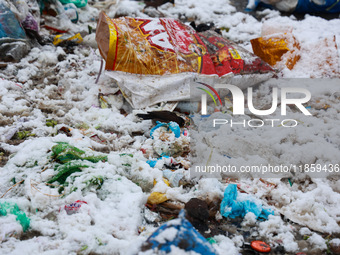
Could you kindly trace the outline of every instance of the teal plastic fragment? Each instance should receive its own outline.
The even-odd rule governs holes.
[[[58,0],[63,4],[67,4],[71,3],[75,4],[76,7],[81,8],[86,6],[88,1],[89,0]]]
[[[17,216],[16,219],[22,225],[24,233],[29,228],[30,224],[30,220],[23,211],[21,211],[16,203],[3,202],[5,203],[0,203],[0,216],[5,216],[9,213]]]
[[[158,121],[157,120],[157,125],[153,128],[151,129],[150,134],[153,140],[153,134],[155,130],[161,127],[166,127],[169,131],[169,129],[174,133],[176,138],[179,138],[180,136],[180,128],[178,124],[176,122],[162,123]]]
[[[225,190],[223,199],[220,206],[221,215],[225,217],[235,218],[238,217],[244,217],[247,213],[251,212],[255,214],[256,218],[260,220],[267,220],[269,215],[274,215],[273,211],[269,209],[264,209],[262,206],[261,201],[255,198],[247,200],[238,200],[237,184],[229,184]]]

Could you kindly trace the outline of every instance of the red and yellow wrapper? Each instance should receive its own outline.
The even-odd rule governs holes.
[[[126,17],[115,19],[111,19],[102,11],[98,22],[96,38],[101,54],[106,61],[106,70],[113,70],[145,75],[154,75],[173,74],[185,72],[192,72],[206,74],[216,74],[215,69],[205,46],[195,31],[176,20],[172,19],[141,19]],[[225,70],[224,74],[229,74],[231,70]]]

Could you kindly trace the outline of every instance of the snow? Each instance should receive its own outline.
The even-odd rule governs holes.
[[[317,233],[313,233],[311,237],[308,238],[308,242],[312,244],[315,247],[322,250],[327,249],[327,246],[324,239],[319,235]]]
[[[99,71],[101,58],[92,33],[84,37],[84,47],[76,47],[74,53],[67,53],[64,48],[47,45],[33,48],[28,55],[18,63],[9,64],[0,74],[0,149],[11,155],[7,163],[0,168],[0,196],[6,194],[0,201],[16,202],[31,220],[31,230],[39,235],[21,240],[25,234],[13,215],[0,216],[0,254],[90,254],[137,254],[149,235],[156,229],[157,225],[145,223],[144,210],[148,195],[152,192],[163,192],[169,199],[185,203],[195,196],[209,200],[221,199],[226,185],[216,178],[201,179],[192,188],[168,187],[162,180],[162,161],[152,169],[146,162],[149,158],[141,152],[141,148],[148,150],[163,149],[164,143],[155,144],[148,134],[152,126],[151,121],[140,121],[121,95],[114,95],[119,89],[112,79],[102,74],[98,84],[94,83]],[[214,21],[216,27],[224,28],[223,35],[252,51],[250,40],[268,34],[290,31],[299,42],[301,58],[293,69],[284,68],[277,73],[280,78],[314,78],[337,77],[333,70],[339,69],[340,18],[328,20],[307,14],[301,21],[292,16],[281,16],[278,11],[266,10],[255,13],[262,18],[258,21],[253,16],[240,12],[227,0],[206,1],[202,0],[180,0],[173,6],[169,4],[159,7],[164,16],[197,23]],[[273,246],[280,242],[286,251],[296,253],[300,249],[294,233],[308,236],[307,243],[314,249],[327,250],[326,241],[320,233],[339,234],[340,181],[335,178],[313,178],[306,175],[296,175],[292,186],[284,179],[266,179],[276,184],[275,188],[266,187],[257,179],[240,179],[240,184],[257,202],[261,199],[275,208],[275,216],[269,216],[269,221],[257,222],[252,213],[248,213],[242,221],[242,227],[258,226],[259,236],[268,239]],[[221,140],[212,133],[205,137],[218,147],[226,149],[231,157],[230,162],[236,165],[270,162],[312,163],[339,162],[340,135],[339,130],[339,100],[334,95],[340,91],[339,83],[309,87],[313,95],[318,95],[310,104],[313,117],[300,119],[311,129],[298,128],[278,131],[269,128],[245,130],[221,128],[228,140]],[[58,188],[45,184],[55,174],[50,150],[58,142],[66,142],[83,150],[90,155],[108,154],[108,162],[88,163],[89,167],[69,177],[64,196],[59,193]],[[99,9],[89,5],[79,11],[80,21],[77,25],[66,21],[59,24],[59,28],[70,28],[72,32],[86,32],[89,24],[95,29]],[[121,0],[118,5],[103,5],[111,18],[116,14],[143,17],[148,17],[149,11],[142,12],[143,5],[136,1]],[[232,237],[217,235],[213,246],[219,254],[239,254],[244,240],[242,234]],[[18,130],[29,130],[33,135],[20,144],[13,143],[11,139]],[[68,216],[63,207],[78,200],[86,201],[77,213]],[[264,104],[271,101],[270,86],[262,85],[257,88],[257,97],[263,97]],[[103,176],[105,180],[99,191],[85,184],[95,176]],[[102,109],[98,100],[98,93],[113,94],[108,100],[112,108]],[[176,235],[170,228],[159,239],[170,240]],[[70,127],[72,136],[56,133],[63,126]],[[55,119],[59,123],[54,127],[46,126],[47,119]],[[317,108],[324,103],[330,104],[331,108],[324,110]],[[8,191],[13,185],[13,177],[16,182],[26,181]],[[184,252],[177,247],[172,247],[172,254]],[[133,157],[121,157],[121,153],[132,153]],[[179,141],[186,143],[189,139],[182,135]],[[186,170],[182,169],[186,180],[190,179]],[[340,245],[340,239],[332,239],[331,242]],[[295,229],[294,222],[302,226],[300,230]],[[120,113],[121,107],[127,111],[126,116]],[[92,138],[97,135],[104,143]],[[287,223],[279,214],[292,222]],[[325,59],[329,58],[334,68]],[[47,34],[47,30],[43,28],[42,33]],[[249,195],[239,195],[245,199]],[[141,226],[146,228],[139,233]],[[15,233],[9,238],[8,233]],[[153,254],[148,251],[143,254]],[[333,47],[326,47],[327,43]]]
[[[165,243],[169,241],[170,242],[174,240],[177,234],[177,229],[175,228],[169,228],[165,230],[157,236],[156,236],[154,240],[159,243]]]

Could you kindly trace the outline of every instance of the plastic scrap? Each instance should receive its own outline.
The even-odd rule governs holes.
[[[60,184],[64,184],[67,178],[67,177],[76,172],[80,172],[83,170],[80,168],[85,168],[90,167],[82,162],[84,161],[76,160],[74,160],[74,161],[66,163],[57,167],[56,167],[55,171],[57,171],[57,174],[51,178],[48,182],[48,183],[52,183],[56,181],[60,183]]]
[[[225,217],[235,218],[238,217],[244,217],[247,213],[251,212],[255,214],[256,218],[260,220],[267,220],[269,215],[274,215],[274,212],[272,210],[263,208],[261,202],[251,196],[247,196],[247,199],[243,199],[241,200],[238,194],[237,189],[237,184],[229,184],[225,190],[223,199],[220,206],[221,215]]]
[[[81,172],[83,167],[84,168],[90,167],[86,161],[93,162],[91,163],[96,163],[100,161],[107,161],[107,156],[87,156],[85,152],[81,150],[76,147],[72,146],[67,143],[62,142],[52,147],[52,156],[58,163],[62,163],[54,168],[57,174],[50,179],[47,183],[52,183],[56,181],[60,183],[60,184],[64,184],[68,176],[76,172]]]
[[[35,37],[40,44],[42,40],[39,34],[40,13],[37,10],[39,9],[37,1],[30,1],[14,0],[8,1],[0,0],[0,53],[1,60],[8,61],[18,61],[28,53],[31,47],[26,34],[30,37]]]
[[[18,0],[14,0],[10,1],[12,3],[11,8],[11,9],[18,18],[21,25],[25,28],[26,32],[32,32],[39,33],[40,14],[38,11],[39,9],[37,1],[33,1],[29,0],[27,1]]]
[[[175,246],[183,250],[188,251],[192,251],[198,254],[211,255],[217,254],[217,253],[212,246],[192,225],[185,217],[185,211],[181,210],[178,218],[170,221],[164,224],[160,227],[147,239],[146,243],[141,249],[145,251],[151,249],[155,252],[160,252],[167,253],[171,252],[171,246]],[[164,238],[171,234],[172,238]]]
[[[140,74],[158,75],[167,74],[173,74],[185,72],[198,72],[204,74],[216,74],[215,69],[205,46],[194,30],[187,27],[183,24],[173,19],[136,19],[128,17],[124,17],[112,20],[102,11],[98,22],[96,38],[101,53],[106,62],[105,69]],[[119,38],[132,38],[128,41],[124,40],[119,40]],[[226,70],[225,74],[231,73],[231,70]],[[106,33],[110,33],[109,41]],[[180,33],[182,33],[181,37],[175,35]],[[145,37],[148,33],[149,37]]]
[[[20,23],[13,12],[1,1],[0,2],[0,38],[24,39],[25,39],[26,35]]]
[[[259,6],[270,8],[275,8],[281,11],[287,12],[306,13],[340,13],[340,1],[336,0],[325,0],[321,1],[313,0],[295,0],[291,1],[281,0],[249,0],[246,10],[248,11],[255,10]]]
[[[157,163],[158,162],[162,160],[163,160],[164,164],[171,164],[175,161],[174,160],[172,157],[166,156],[161,156],[161,157],[155,160],[147,160],[146,163],[148,163],[151,167],[155,167]]]
[[[165,194],[158,192],[153,192],[153,194],[152,192],[148,198],[147,203],[153,205],[162,203],[168,200],[169,200],[165,195]]]
[[[27,29],[38,32],[39,30],[39,25],[35,19],[34,18],[32,14],[28,13],[28,14],[25,19],[22,23],[23,27],[26,29]]]
[[[82,156],[85,152],[81,150],[76,147],[72,146],[67,143],[58,143],[58,144],[52,147],[52,157],[54,158],[61,163],[66,163],[72,160],[78,159],[82,159]]]
[[[250,247],[259,252],[266,253],[270,252],[271,251],[271,247],[266,243],[262,241],[256,240],[254,241],[252,241],[250,245],[252,246]]]
[[[79,15],[77,9],[77,8],[73,3],[69,3],[69,4],[64,5],[64,13],[73,23],[77,23],[79,19]]]
[[[40,1],[40,9],[42,13],[47,15],[56,16],[58,15],[59,18],[63,20],[71,20],[71,22],[76,23],[78,22],[79,16],[78,12],[77,7],[72,1],[65,1],[65,2],[64,6],[60,1],[56,0],[42,0],[44,1]],[[46,25],[43,26],[46,28],[52,30],[59,33],[63,33],[68,32]]]
[[[107,161],[107,157],[106,155],[100,156],[86,156],[84,151],[76,147],[64,142],[61,142],[56,145],[52,147],[52,157],[55,158],[58,162],[63,163],[67,163],[71,161],[72,160],[85,160],[89,161],[93,163],[96,163],[100,161]]]
[[[324,3],[319,5],[318,1],[313,0],[311,1],[303,0],[299,0],[297,5],[295,11],[301,13],[306,13],[310,12],[317,13],[339,13],[340,11],[340,1],[336,0],[327,0],[321,1]]]
[[[175,135],[176,138],[179,138],[181,133],[180,131],[180,127],[179,126],[176,122],[162,123],[158,121],[157,120],[157,125],[153,128],[151,129],[150,134],[151,137],[154,138],[153,135],[154,131],[159,128],[161,127],[165,127],[168,129],[166,130],[171,130]]]
[[[162,171],[163,173],[163,177],[164,177],[169,180],[171,187],[179,187],[180,183],[180,182],[184,176],[184,174],[179,170],[173,172],[173,171],[167,169]]]
[[[254,39],[251,40],[252,47],[255,55],[256,55],[269,64],[273,66],[282,59],[283,55],[289,52],[287,57],[286,55],[286,60],[285,65],[291,70],[295,66],[296,62],[300,59],[300,55],[297,53],[300,47],[298,42],[292,34],[288,33],[278,34],[270,35]]]
[[[163,178],[162,177],[162,181],[169,187],[170,185],[169,181],[167,179]],[[154,183],[154,187],[157,183],[157,182],[155,179],[153,185]]]
[[[176,20],[168,18],[154,19],[145,19],[126,17],[115,19],[111,19],[103,12],[101,12],[98,23],[96,39],[101,53],[106,62],[106,69],[146,75],[152,75],[173,74],[185,72],[191,72],[200,73],[208,75],[215,74],[222,76],[235,72],[234,66],[241,68],[245,65],[258,65],[258,60],[245,62],[239,53],[239,47],[223,38],[213,31],[207,31],[199,34],[193,29]],[[273,71],[270,67],[263,63],[263,66],[257,71]],[[132,38],[128,41],[119,39],[119,38]],[[107,32],[111,34],[107,38]],[[158,58],[158,62],[153,60]],[[216,52],[211,51],[214,48]]]
[[[75,43],[73,44],[78,44],[82,42],[83,40],[83,39],[79,32],[78,34],[72,35],[66,34],[56,35],[54,38],[53,44],[57,46],[58,45],[61,43],[66,42]]]
[[[102,176],[93,176],[91,179],[85,182],[87,188],[91,187],[95,187],[96,189],[97,190],[101,188],[104,183],[104,179],[105,180]]]
[[[215,239],[211,237],[206,239],[208,240],[207,241],[211,244],[216,244],[217,243]]]
[[[8,213],[13,214],[17,216],[16,219],[20,223],[22,227],[24,232],[29,228],[30,224],[30,220],[23,211],[20,210],[17,204],[6,202],[2,203],[0,203],[0,216],[6,216]]]
[[[20,41],[17,41],[9,43],[4,43],[0,44],[0,60],[7,61],[18,61],[22,58],[27,55],[30,49],[30,46],[24,41]],[[4,39],[7,40],[7,38]]]
[[[155,122],[158,124],[153,128],[151,130],[150,135],[153,140],[153,150],[157,155],[161,156],[171,156],[176,157],[185,155],[189,150],[189,137],[181,136],[181,132],[179,127],[177,123],[173,122],[165,123]]]
[[[273,70],[269,65],[262,61],[251,53],[243,48],[239,46],[235,43],[224,38],[214,31],[210,30],[199,33],[199,35],[202,40],[210,53],[210,56],[215,67],[216,73],[220,76],[222,75],[225,69],[229,69],[234,74],[242,75],[253,74],[256,72],[260,74],[265,73],[272,72]]]
[[[78,212],[79,211],[82,204],[87,204],[87,202],[79,200],[75,201],[75,202],[68,205],[65,205],[64,208],[68,215],[70,215]]]
[[[208,83],[233,81],[235,85],[246,87],[268,79],[273,75],[273,69],[259,58],[215,33],[208,31],[199,34],[192,28],[174,19],[168,18],[146,19],[126,17],[111,19],[103,12],[101,12],[96,31],[96,39],[100,52],[106,63],[105,69],[116,72],[107,72],[108,75],[116,80],[126,100],[135,108],[141,108],[158,103],[168,101],[182,101],[190,98],[190,83],[196,78]],[[239,78],[231,78],[235,73]],[[249,73],[250,77],[246,77]]]
[[[158,161],[159,160],[147,160],[146,163],[147,163],[151,166],[150,167],[154,168],[156,165]]]
[[[86,6],[88,1],[89,0],[58,0],[63,4],[67,4],[71,3],[75,5],[76,7],[81,8]]]
[[[5,3],[4,1],[0,1],[0,60],[5,61],[18,61],[29,52],[30,48],[27,42],[25,32],[22,26],[16,16]]]

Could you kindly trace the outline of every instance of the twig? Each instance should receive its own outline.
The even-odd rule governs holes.
[[[52,197],[60,197],[66,194],[66,191],[63,191],[65,192],[59,195],[52,195],[44,193],[38,189],[35,185],[36,185],[40,184],[34,181],[35,182],[33,185],[32,181],[33,183],[32,179],[30,184],[31,188],[33,188],[37,191],[44,195]],[[53,186],[57,186],[61,187],[61,185],[57,185],[45,183],[44,184],[48,186],[48,185]]]
[[[16,186],[20,184],[26,180],[21,180],[21,181],[15,184],[4,193],[0,198],[1,199],[12,189]]]

